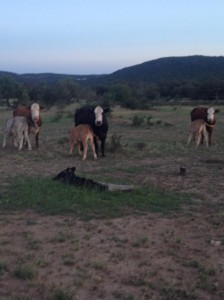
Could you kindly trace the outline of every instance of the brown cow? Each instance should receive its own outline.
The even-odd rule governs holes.
[[[205,121],[201,119],[197,119],[199,120],[192,121],[190,125],[189,132],[188,143],[186,144],[189,144],[193,137],[195,137],[194,138],[196,142],[196,147],[198,147],[201,141],[202,137],[203,136],[204,136],[206,145],[207,148],[208,146],[208,136],[207,134]]]
[[[22,116],[26,117],[27,121],[27,122],[29,125],[30,126],[35,127],[35,129],[39,129],[41,128],[42,122],[40,114],[40,111],[43,107],[36,103],[34,103],[29,107],[20,105],[15,108],[13,112],[13,116]],[[39,145],[39,130],[38,131],[36,135],[35,136],[36,146],[38,149]]]
[[[200,119],[204,120],[206,125],[206,129],[208,134],[208,140],[210,147],[211,145],[212,136],[213,128],[214,128],[216,123],[215,114],[221,111],[218,109],[215,110],[213,107],[208,108],[204,107],[196,107],[191,111],[190,116],[191,114],[191,121],[194,121]],[[202,140],[203,142],[203,138],[202,136]]]
[[[74,146],[74,144],[77,144],[78,151],[80,155],[82,155],[81,148],[82,144],[84,149],[83,154],[82,160],[85,160],[87,155],[88,141],[90,141],[91,146],[93,153],[94,159],[97,159],[97,155],[95,150],[94,139],[94,134],[90,126],[86,124],[82,124],[72,128],[70,131],[70,149],[69,154],[72,154]]]

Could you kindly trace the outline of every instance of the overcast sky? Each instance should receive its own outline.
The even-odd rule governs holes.
[[[119,69],[162,57],[177,56],[200,55],[219,56],[224,55],[224,0],[0,0],[0,70],[20,73],[33,73],[48,72],[70,74],[96,74],[111,73]]]

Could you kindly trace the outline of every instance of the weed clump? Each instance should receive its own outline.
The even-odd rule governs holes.
[[[109,150],[112,153],[118,152],[122,152],[123,150],[123,146],[121,142],[121,140],[122,136],[115,134],[113,134],[110,139]]]

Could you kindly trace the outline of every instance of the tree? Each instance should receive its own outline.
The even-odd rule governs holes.
[[[18,99],[20,95],[20,88],[19,84],[11,77],[9,76],[2,76],[4,77],[0,78],[0,97],[4,99],[5,99],[6,103],[10,104],[10,99],[14,99],[16,98]]]

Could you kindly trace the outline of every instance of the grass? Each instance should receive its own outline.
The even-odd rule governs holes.
[[[0,261],[0,276],[4,274],[7,270],[8,272],[7,264],[4,262]]]
[[[185,195],[169,191],[165,191],[154,188],[149,188],[137,189],[131,192],[101,192],[93,190],[87,190],[71,186],[61,183],[57,183],[48,178],[16,178],[6,193],[4,198],[0,204],[0,209],[11,210],[32,209],[39,212],[49,214],[54,214],[73,213],[82,218],[101,218],[123,216],[132,213],[142,213],[148,211],[154,211],[164,213],[175,211],[180,209],[181,205],[186,199]]]
[[[71,300],[75,298],[73,298],[74,290],[73,292],[70,288],[63,286],[55,288],[53,288],[50,296],[48,299],[51,300]]]
[[[36,275],[36,271],[33,266],[27,265],[19,265],[15,268],[14,272],[14,276],[20,279],[25,280],[30,280],[35,278],[37,274]]]
[[[106,144],[106,158],[95,161],[90,157],[83,163],[76,153],[71,158],[68,154],[68,131],[73,125],[73,108],[69,109],[70,117],[57,115],[57,110],[43,112],[43,124],[40,135],[40,150],[17,152],[12,146],[0,150],[1,169],[0,208],[2,214],[1,223],[3,227],[1,243],[0,281],[7,279],[8,285],[1,292],[13,293],[10,299],[17,300],[45,299],[56,300],[80,298],[86,292],[86,298],[107,298],[133,300],[144,298],[165,299],[196,299],[202,295],[206,298],[223,298],[222,273],[216,262],[221,259],[221,248],[210,245],[210,240],[220,235],[220,225],[224,218],[224,212],[222,200],[223,188],[223,152],[224,108],[217,117],[217,125],[214,131],[214,145],[208,149],[202,146],[196,150],[194,144],[186,146],[190,107],[183,107],[175,110],[171,107],[157,107],[150,111],[137,111],[115,108],[112,115],[120,117],[108,119],[109,129]],[[118,184],[131,184],[142,187],[129,193],[119,192],[101,192],[85,190],[55,182],[49,179],[68,166],[77,166],[77,176],[87,177],[96,180]],[[203,248],[204,256],[200,250],[195,252],[195,239],[200,239],[203,244],[209,242],[209,246]],[[146,118],[141,126],[133,126],[131,121],[135,115]],[[0,111],[0,122],[6,115],[11,116],[12,111]],[[30,213],[30,209],[45,215],[44,220]],[[186,176],[179,176],[180,166],[186,167]],[[179,233],[186,230],[186,225],[190,233],[185,238]],[[128,215],[135,215],[121,220],[111,219]],[[155,214],[138,219],[148,212],[159,212]],[[175,219],[161,222],[164,215]],[[147,119],[150,115],[153,126],[147,124]],[[9,289],[17,282],[17,287],[14,292]],[[113,263],[115,273],[110,271],[110,263]],[[88,222],[81,222],[76,219],[92,220]],[[49,214],[60,215],[48,219]],[[30,137],[34,146],[34,136]],[[181,189],[189,193],[184,195]],[[199,232],[195,231],[199,223]],[[100,217],[104,220],[93,220]],[[17,231],[16,226],[22,226]],[[188,255],[191,251],[190,262]]]

